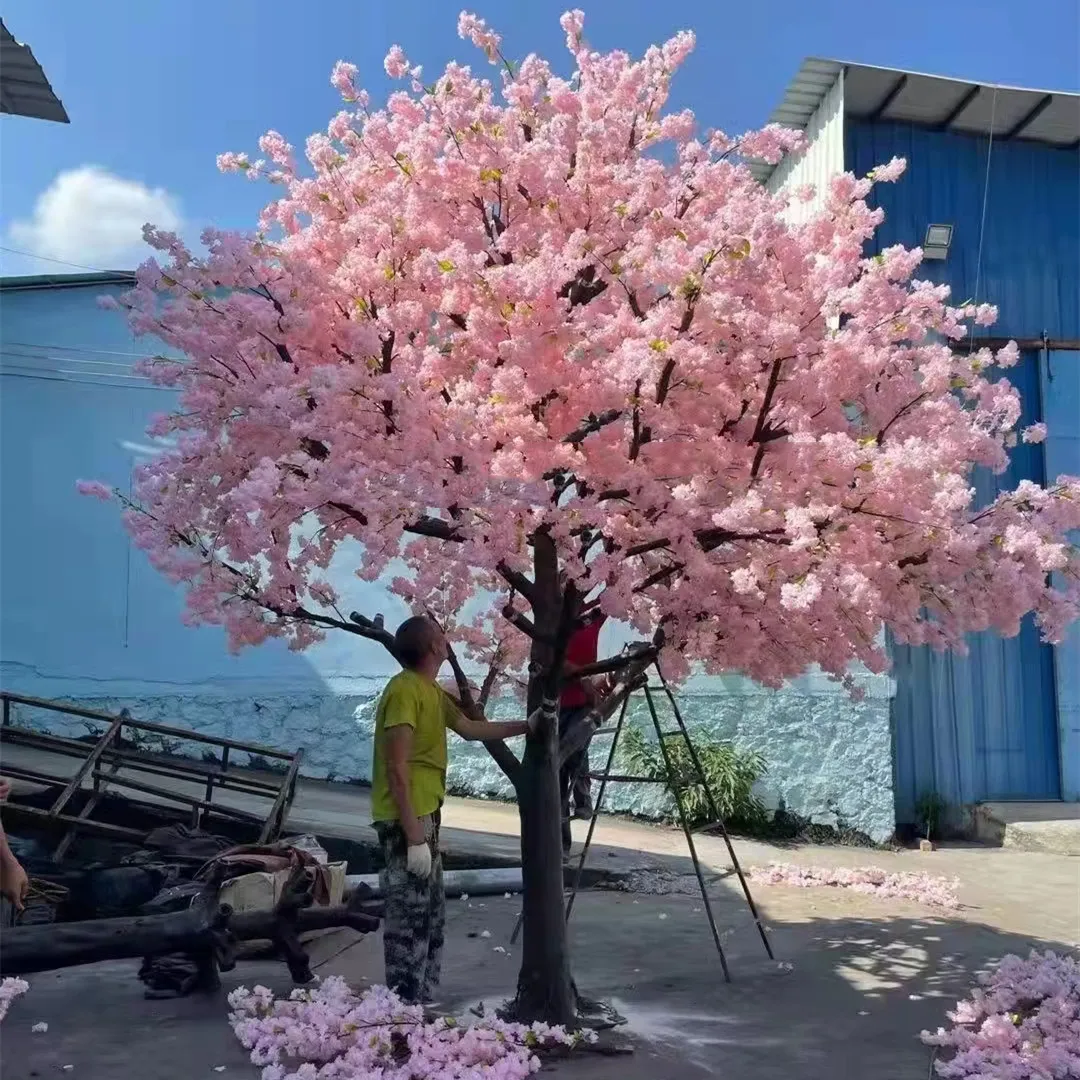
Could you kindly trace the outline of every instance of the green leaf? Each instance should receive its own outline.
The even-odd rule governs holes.
[[[452,272],[455,268],[453,261],[443,259],[445,260],[439,260],[437,264],[440,271],[447,273]]]

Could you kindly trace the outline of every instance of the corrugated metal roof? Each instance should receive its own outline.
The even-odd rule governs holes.
[[[1059,146],[1080,145],[1080,93],[1005,86],[813,57],[805,59],[768,121],[803,130],[840,73],[844,73],[844,114],[866,119],[905,122],[941,129],[983,135],[993,134],[996,139],[1020,138]],[[772,173],[772,165],[754,165],[755,174],[763,181]]]
[[[64,106],[54,92],[44,72],[29,47],[16,41],[0,19],[0,112],[28,117],[65,123],[70,122]]]

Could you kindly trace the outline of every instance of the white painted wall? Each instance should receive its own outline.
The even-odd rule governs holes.
[[[801,224],[810,218],[823,204],[829,181],[837,174],[844,171],[844,79],[842,71],[808,122],[806,133],[808,145],[800,155],[786,158],[779,164],[768,179],[766,187],[772,193],[808,185],[815,187],[815,197],[809,202],[792,204],[787,213],[788,220]]]

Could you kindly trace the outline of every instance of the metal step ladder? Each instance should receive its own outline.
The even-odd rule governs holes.
[[[689,787],[700,786],[706,796],[711,821],[696,831],[700,832],[718,828],[723,836],[733,868],[739,879],[743,893],[768,957],[775,958],[768,936],[725,824],[675,697],[658,664],[654,662],[652,667],[658,686],[647,681],[642,688],[663,760],[665,777],[623,776],[612,772],[631,694],[625,696],[615,726],[596,729],[592,737],[610,734],[612,738],[604,771],[590,773],[590,778],[600,782],[583,848],[579,856],[574,881],[567,900],[565,919],[569,921],[579,889],[608,783],[658,783],[666,785],[674,798],[680,824],[684,832],[711,932],[720,959],[725,981],[730,982],[731,976],[713,911],[686,809],[685,795]],[[680,784],[679,774],[675,767],[672,740],[682,740],[692,767],[692,775],[686,784]],[[663,730],[655,700],[656,693],[663,693],[669,701],[676,727]],[[522,918],[519,914],[511,940],[515,941],[521,929]]]

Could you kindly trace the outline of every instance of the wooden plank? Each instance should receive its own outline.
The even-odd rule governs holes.
[[[123,716],[118,716],[112,723],[105,733],[92,748],[90,752],[54,802],[49,811],[55,814],[61,812],[75,792],[80,789],[85,778],[96,765],[98,760],[116,737],[124,722]]]
[[[48,787],[57,787],[62,788],[67,778],[26,768],[8,763],[0,763],[0,773],[11,778],[24,780],[28,782]]]
[[[258,843],[263,844],[277,838],[283,828],[286,816],[295,794],[295,788],[298,771],[304,750],[300,749],[294,755],[287,774],[275,800],[274,804],[261,830]]]
[[[137,729],[171,736],[184,740],[220,746],[226,746],[248,753],[287,761],[293,757],[291,753],[273,747],[215,736],[162,724],[125,718],[125,725]],[[5,701],[100,721],[110,724],[117,718],[113,715],[82,707],[29,696],[3,692],[0,696]]]
[[[255,778],[248,778],[239,772],[229,775],[220,775],[214,771],[209,771],[193,761],[190,766],[180,761],[175,764],[133,752],[115,748],[105,753],[103,761],[117,760],[132,771],[185,780],[200,782],[213,775],[218,787],[268,799],[275,797],[279,788],[279,784]]]
[[[193,796],[143,783],[123,776],[94,772],[95,778],[108,779],[112,785],[131,789],[200,809],[246,822],[262,823],[264,819],[260,815],[236,808],[219,804],[212,804]]]
[[[136,770],[169,777],[205,779],[209,775],[214,775],[216,784],[227,789],[273,799],[279,789],[279,782],[247,774],[240,768],[222,774],[218,765],[213,765],[193,759],[153,755],[119,746],[109,746],[101,759],[107,762],[119,758]],[[84,757],[90,744],[80,741],[12,727],[3,737],[3,742],[70,757]],[[62,787],[67,781],[67,776],[57,780]]]
[[[88,752],[88,747],[93,745],[83,741],[56,736],[17,727],[12,727],[4,731],[0,740],[0,744],[21,745],[66,756],[84,757]]]
[[[16,817],[23,817],[38,822],[65,824],[74,826],[81,830],[99,833],[103,835],[137,843],[141,843],[145,836],[145,831],[94,821],[90,819],[81,820],[75,816],[63,814],[53,815],[46,810],[17,803],[5,803],[4,813]]]
[[[100,780],[95,776],[93,793],[80,810],[77,816],[77,820],[84,821],[89,819],[95,809],[107,792],[108,784],[107,780]],[[77,836],[77,827],[71,826],[53,853],[52,858],[54,862],[61,862]],[[115,773],[119,768],[119,763],[113,763],[109,773]]]

